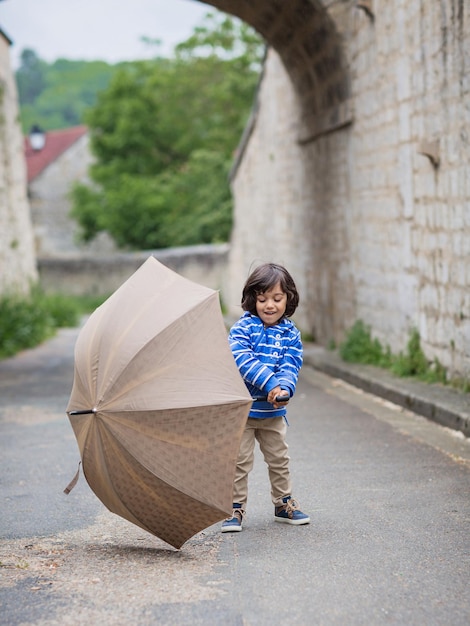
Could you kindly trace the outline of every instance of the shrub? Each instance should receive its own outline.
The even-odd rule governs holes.
[[[34,287],[28,297],[12,294],[6,295],[0,298],[0,359],[12,356],[21,350],[34,347],[55,334],[56,328],[76,326],[79,322],[82,313],[93,311],[105,298],[85,298],[56,294],[45,294],[39,287]]]
[[[54,318],[43,306],[42,302],[35,297],[25,298],[14,295],[4,296],[0,301],[0,358],[11,356],[20,350],[32,347],[43,341],[54,333]]]
[[[420,343],[420,336],[418,330],[413,328],[410,333],[410,337],[405,352],[401,352],[393,359],[392,368],[391,366],[392,372],[399,376],[423,376],[428,370],[429,366],[428,361],[421,348]]]
[[[80,308],[76,300],[65,296],[64,295],[55,293],[56,294],[50,294],[38,295],[43,307],[52,318],[55,327],[72,327],[78,325],[80,313]]]
[[[358,320],[347,333],[345,341],[340,345],[339,354],[344,361],[374,365],[390,369],[395,375],[403,377],[416,377],[424,381],[433,383],[438,382],[445,384],[452,381],[447,381],[447,370],[436,357],[432,362],[428,360],[421,347],[419,331],[413,327],[410,332],[410,337],[405,351],[401,352],[397,355],[392,354],[389,345],[385,349],[377,339],[372,339],[370,327],[364,324],[363,320]],[[468,385],[458,384],[464,390],[468,389]]]
[[[447,370],[436,357],[431,363],[425,355],[420,344],[420,336],[417,329],[413,328],[410,333],[410,337],[405,352],[400,352],[394,359],[391,368],[393,373],[399,376],[414,376],[427,382],[436,382],[447,383]]]
[[[347,334],[346,339],[340,346],[339,351],[341,357],[344,361],[383,366],[389,360],[389,349],[384,350],[378,340],[371,337],[371,331],[369,326],[365,325],[362,320],[357,320]]]

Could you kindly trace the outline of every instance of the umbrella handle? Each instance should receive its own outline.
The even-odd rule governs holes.
[[[290,396],[277,396],[274,400],[278,403],[282,403],[290,400]],[[260,401],[267,401],[267,396],[262,396],[258,397],[252,397],[253,402]]]
[[[69,411],[68,414],[71,415],[77,415],[92,414],[97,412],[96,409],[89,409],[91,410],[87,410]]]

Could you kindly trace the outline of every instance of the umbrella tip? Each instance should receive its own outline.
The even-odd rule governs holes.
[[[91,414],[95,414],[99,411],[98,410],[95,406],[94,408],[85,410],[69,411],[67,411],[68,415],[80,415]]]

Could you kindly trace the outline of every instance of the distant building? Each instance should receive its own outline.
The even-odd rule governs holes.
[[[86,245],[78,242],[77,237],[79,228],[76,222],[70,217],[71,203],[69,195],[74,182],[86,182],[88,178],[87,173],[93,159],[89,149],[89,138],[86,125],[46,132],[43,148],[33,149],[30,138],[25,138],[25,152],[27,167],[27,176],[36,252],[37,257],[51,257],[90,252],[96,253],[113,251],[114,247],[108,236],[101,236],[91,243]]]

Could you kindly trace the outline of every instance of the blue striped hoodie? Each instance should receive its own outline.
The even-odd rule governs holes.
[[[278,386],[288,391],[290,396],[294,395],[300,369],[302,365],[303,351],[299,330],[291,320],[284,318],[274,325],[266,327],[258,316],[245,312],[242,316],[232,327],[229,333],[229,344],[241,375],[252,397],[266,396],[270,390]],[[274,409],[272,404],[265,401],[258,401],[253,404],[248,417],[257,418],[266,418],[282,416],[286,416],[286,407]]]

